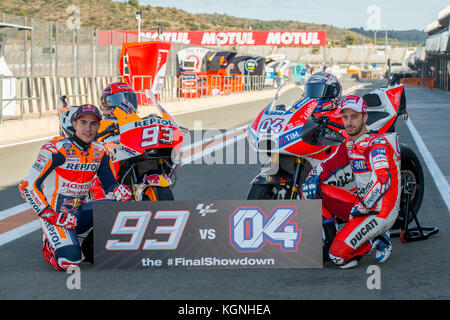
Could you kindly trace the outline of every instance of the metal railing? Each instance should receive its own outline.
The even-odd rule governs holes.
[[[79,105],[89,103],[99,106],[101,92],[108,84],[117,81],[122,81],[121,77],[113,76],[4,76],[0,76],[0,99],[0,121],[12,119],[22,119],[26,117],[41,117],[47,114],[56,114],[60,105],[59,96],[66,95],[69,105]],[[265,89],[263,76],[229,76],[225,77],[215,76],[204,76],[196,78],[188,93],[178,77],[160,77],[160,84],[153,92],[159,101],[166,102],[194,98],[199,98],[261,90]],[[153,84],[153,76],[143,75],[132,77],[132,86],[137,93],[140,105],[151,105],[152,101],[148,96]]]
[[[7,99],[1,94],[0,95],[0,122],[8,118],[12,119],[16,118],[23,119],[24,114],[37,114],[41,116],[45,107],[44,103],[43,82],[43,78],[36,76],[32,77],[32,76],[25,77],[21,76],[0,76],[0,93],[6,92]],[[19,113],[17,116],[17,110]]]
[[[99,106],[101,92],[109,83],[121,80],[121,77],[109,76],[60,76],[56,77],[40,76],[4,76],[0,75],[0,92],[4,93],[0,95],[0,121],[12,119],[22,119],[27,116],[34,117],[41,117],[46,114],[55,114],[60,106],[59,96],[66,95],[70,105],[77,105],[89,103]]]
[[[242,76],[216,76],[194,75],[188,74],[186,78],[182,75],[179,80],[179,83],[177,89],[177,96],[182,99],[199,98],[207,96],[227,95],[234,93],[241,93],[251,91],[263,90],[265,87],[265,76],[252,76],[248,75]]]

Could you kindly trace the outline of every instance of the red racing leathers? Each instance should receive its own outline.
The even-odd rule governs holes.
[[[44,256],[49,263],[59,270],[64,269],[69,265],[77,265],[81,260],[81,254],[77,234],[87,231],[92,225],[92,203],[83,204],[95,176],[98,176],[106,193],[112,192],[118,185],[113,173],[109,153],[104,146],[94,141],[90,144],[86,144],[75,136],[70,138],[57,137],[43,145],[39,152],[37,159],[32,167],[28,176],[22,180],[19,186],[19,190],[23,198],[37,212],[45,236],[50,245],[49,249],[55,252],[56,256],[55,261],[49,261],[45,254],[48,250],[44,247]],[[58,213],[75,215],[77,220],[76,229],[65,227],[49,222],[45,215],[49,210]]]
[[[329,250],[330,259],[337,265],[344,265],[351,259],[366,254],[371,248],[370,240],[390,229],[394,223],[398,215],[400,203],[400,183],[401,179],[400,170],[400,152],[396,133],[381,134],[374,132],[370,132],[363,135],[354,141],[350,138],[343,141],[333,156],[318,165],[311,173],[319,175],[319,182],[324,182],[336,171],[350,164],[355,180],[357,189],[356,194],[342,188],[321,183],[320,187],[323,206],[323,215],[325,219],[335,215],[348,223],[337,234]],[[352,210],[353,215],[349,216]]]

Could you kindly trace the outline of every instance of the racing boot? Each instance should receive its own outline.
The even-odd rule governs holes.
[[[332,247],[329,253],[330,260],[337,266],[342,269],[347,269],[351,268],[356,267],[363,256],[370,254],[373,250],[373,243],[370,241],[368,241],[362,245],[352,252],[350,253],[346,253],[335,249],[340,245]]]
[[[392,251],[392,244],[390,240],[390,233],[388,230],[387,232],[381,235],[376,237],[373,244],[376,249],[375,253],[375,257],[377,262],[381,263],[387,260],[389,257]]]
[[[58,264],[56,260],[56,255],[55,257],[54,251],[49,241],[45,235],[44,233],[43,236],[43,245],[42,249],[44,260],[48,263],[54,268],[58,271],[63,271],[63,270]]]

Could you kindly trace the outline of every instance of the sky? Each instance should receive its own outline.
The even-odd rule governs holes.
[[[163,7],[174,7],[192,13],[218,13],[232,16],[262,20],[291,20],[309,23],[326,24],[342,28],[362,27],[367,30],[369,26],[380,26],[380,30],[384,30],[384,25],[390,30],[407,30],[412,29],[425,30],[428,24],[436,20],[438,12],[450,4],[449,0],[343,0],[339,1],[333,0],[315,0],[311,1],[293,0],[139,0],[139,4]],[[374,10],[373,5],[378,6]]]

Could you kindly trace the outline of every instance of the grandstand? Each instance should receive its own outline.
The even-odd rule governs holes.
[[[418,72],[420,78],[424,78],[433,79],[435,83],[435,87],[443,90],[450,91],[450,74],[449,70],[450,62],[450,43],[449,39],[450,35],[449,25],[450,15],[450,4],[438,12],[437,19],[429,24],[426,29],[427,33],[426,45],[419,48],[408,57],[408,66]]]
[[[363,64],[370,64],[385,65],[389,58],[392,63],[401,64],[405,63],[409,53],[413,48],[401,47],[382,46],[378,45],[375,48],[372,43],[367,45],[325,48],[321,47],[283,47],[261,46],[244,46],[236,48],[239,55],[244,55],[267,56],[273,54],[285,54],[288,59],[293,62],[300,62],[308,64],[322,64],[320,63],[349,65],[354,64],[358,65]]]

